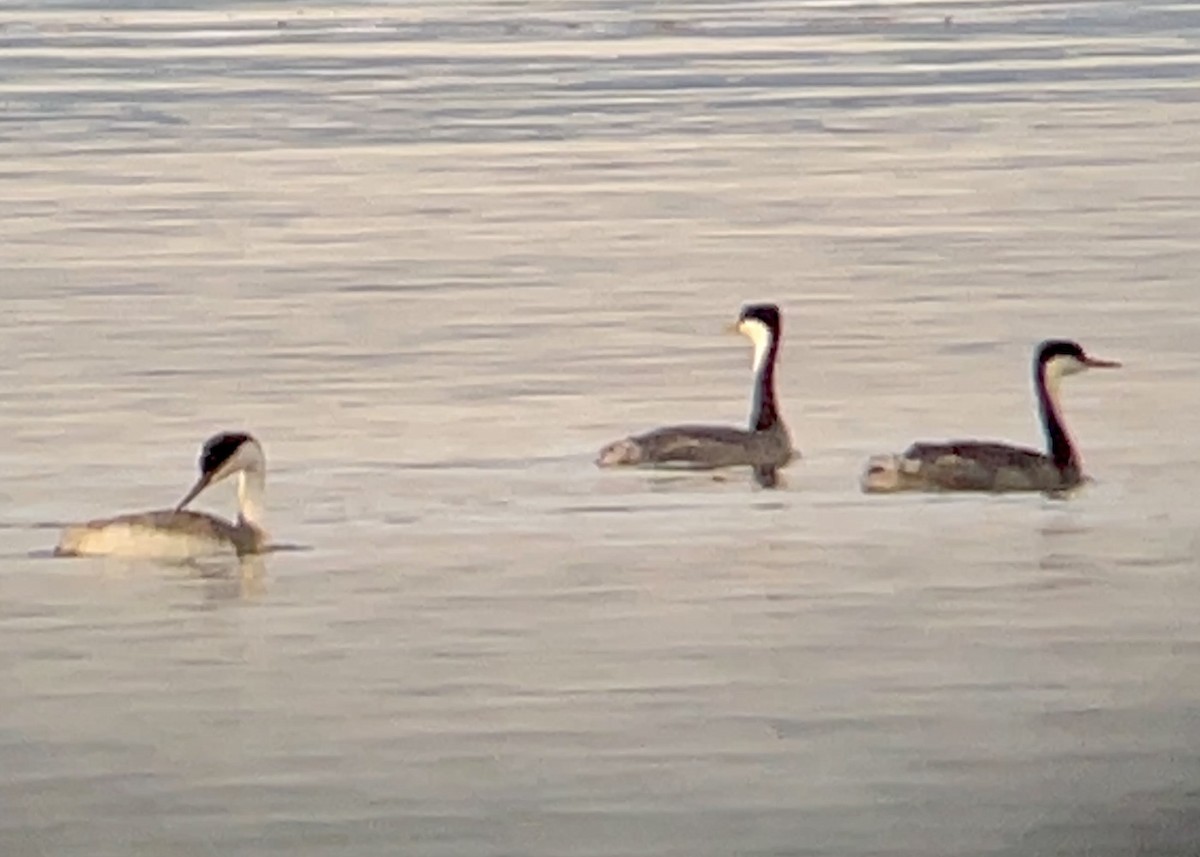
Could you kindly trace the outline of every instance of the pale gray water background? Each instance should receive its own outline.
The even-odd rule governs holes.
[[[834,855],[1182,855],[1200,852],[1200,438],[1200,4],[1157,2],[499,2],[410,2],[378,5],[6,3],[0,17],[0,855],[31,855]],[[57,532],[34,526],[171,504],[191,484],[199,442],[220,428],[251,428],[269,452],[272,533],[309,551],[270,555],[258,572],[205,577],[183,569],[29,556],[53,545]],[[1078,498],[863,498],[855,480],[867,455],[948,434],[1037,441],[1027,374],[1034,342],[1069,335],[1127,368],[1069,381],[1066,413],[1097,482]],[[743,421],[747,408],[748,346],[719,332],[746,299],[785,306],[782,404],[806,459],[789,470],[787,490],[593,470],[594,450],[621,434],[673,421]],[[232,489],[220,485],[200,506],[229,512]]]

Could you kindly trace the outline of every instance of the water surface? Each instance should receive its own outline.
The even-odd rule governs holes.
[[[1109,855],[1194,853],[1200,736],[1200,543],[1191,487],[1200,475],[1197,272],[1200,268],[1200,11],[1190,3],[1060,2],[420,2],[328,6],[71,2],[9,4],[0,20],[0,382],[0,853],[22,855],[681,855]],[[222,428],[250,428],[268,449],[272,533],[312,550],[269,555],[259,568],[194,570],[38,557],[57,537],[42,525],[173,503],[191,482],[198,443]],[[1069,381],[1066,416],[1097,482],[1077,498],[864,498],[855,485],[864,458],[919,438],[964,435],[1037,442],[1027,365],[1034,342],[1069,335],[1127,368]],[[748,483],[596,472],[590,458],[605,441],[666,422],[745,420],[749,347],[719,333],[748,299],[776,299],[786,311],[781,400],[804,457],[776,493]],[[201,506],[228,513],[233,499],[222,485]]]

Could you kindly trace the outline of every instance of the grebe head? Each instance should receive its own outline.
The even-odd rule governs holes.
[[[732,329],[744,335],[751,340],[754,346],[753,366],[756,372],[761,369],[773,342],[777,341],[781,330],[781,315],[778,307],[773,304],[747,304],[742,308],[738,320]]]
[[[181,510],[210,485],[242,472],[261,473],[265,470],[265,456],[259,442],[249,434],[237,432],[227,432],[215,435],[207,440],[202,449],[199,461],[200,475],[193,487],[177,505],[176,510]]]
[[[1120,362],[1095,358],[1087,354],[1078,342],[1067,340],[1048,340],[1040,344],[1035,361],[1035,367],[1051,383],[1069,375],[1077,374],[1092,368],[1117,368],[1121,366]]]

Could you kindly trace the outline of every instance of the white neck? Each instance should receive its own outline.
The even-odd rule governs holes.
[[[239,520],[252,525],[260,529],[264,529],[265,497],[265,473],[260,469],[241,470],[238,474],[238,496]]]
[[[1048,366],[1048,370],[1045,374],[1045,381],[1046,393],[1049,404],[1058,412],[1060,400],[1060,394],[1062,375],[1060,372],[1050,371]]]
[[[753,364],[753,370],[756,375],[762,371],[770,351],[773,339],[771,330],[764,324],[754,319],[748,319],[741,324],[741,330],[751,341],[754,347]]]
[[[1071,373],[1075,363],[1067,358],[1058,357],[1049,361],[1044,370],[1044,377],[1047,397],[1050,405],[1059,413],[1061,381],[1067,375]]]

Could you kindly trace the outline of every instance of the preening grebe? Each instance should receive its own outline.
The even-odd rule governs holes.
[[[189,558],[222,553],[253,554],[261,551],[268,540],[263,523],[266,464],[262,447],[252,436],[242,433],[220,433],[204,443],[199,463],[201,476],[174,509],[131,514],[74,525],[65,529],[56,550],[57,555],[109,555],[183,560]],[[186,506],[207,487],[234,475],[238,476],[238,519],[233,523],[208,514],[185,510]]]
[[[1077,342],[1050,339],[1039,345],[1034,360],[1034,382],[1041,419],[1047,441],[1047,453],[996,442],[956,441],[941,443],[916,442],[900,455],[877,455],[869,460],[862,477],[862,489],[869,493],[887,493],[903,491],[1031,491],[1054,492],[1072,489],[1084,482],[1080,459],[1061,419],[1059,403],[1059,387],[1061,378],[1093,368],[1117,368],[1121,363],[1089,357]]]
[[[755,375],[753,401],[749,430],[720,426],[684,425],[666,427],[613,442],[601,450],[596,461],[599,467],[628,466],[673,466],[697,469],[750,466],[760,484],[772,488],[777,482],[777,472],[799,454],[792,447],[790,435],[780,416],[776,403],[774,373],[781,337],[781,313],[774,304],[755,304],[743,307],[734,329],[748,337],[754,345],[753,367]]]

